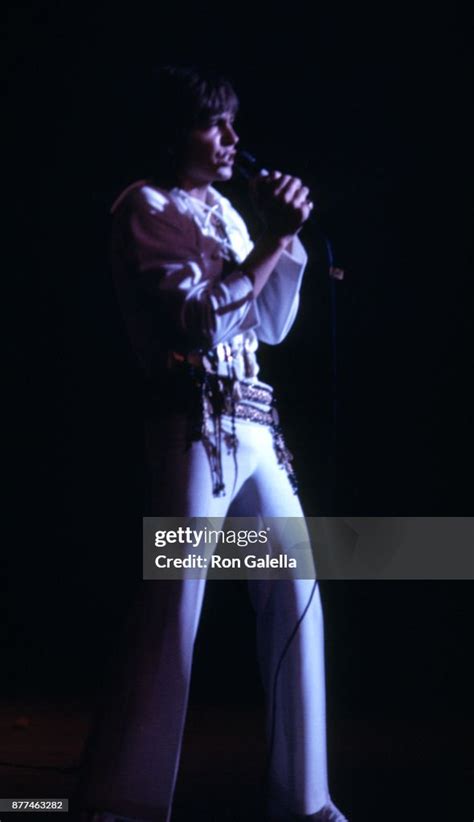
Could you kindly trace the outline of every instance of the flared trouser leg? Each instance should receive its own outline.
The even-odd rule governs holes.
[[[83,778],[84,788],[81,799],[83,805],[139,818],[168,822],[176,779],[188,697],[194,640],[204,594],[205,579],[177,581],[151,581],[141,584],[118,659],[112,669],[100,721],[91,739]]]
[[[329,799],[327,767],[327,754],[323,617],[319,587],[315,579],[259,580],[249,581],[249,592],[256,614],[258,659],[266,696],[266,722],[268,746],[268,795],[272,807],[300,814],[311,814],[323,807]],[[262,519],[272,518],[272,539],[271,552],[275,555],[286,552],[289,535],[299,533],[301,542],[308,546],[309,538],[299,498],[293,493],[285,473],[278,465],[268,437],[261,451],[262,457],[230,509],[234,516],[246,512],[252,506]],[[296,524],[287,529],[286,521],[289,517]]]
[[[310,580],[280,580],[272,583],[265,608],[257,608],[257,642],[259,663],[266,695],[266,722],[268,746],[268,796],[272,805],[299,814],[310,814],[321,808],[329,798],[327,774],[324,655],[322,611],[318,587]],[[252,587],[261,589],[252,596],[258,600],[262,595],[262,587],[266,583],[252,583]],[[303,619],[295,629],[304,612]]]
[[[107,811],[156,822],[169,822],[180,757],[189,691],[194,644],[200,618],[206,578],[163,581],[141,581],[127,625],[104,689],[104,695],[96,723],[87,743],[76,802],[82,807]],[[210,517],[223,521],[230,504],[233,493],[237,493],[253,465],[248,448],[246,458],[241,457],[237,472],[234,457],[223,449],[223,466],[227,489],[225,497],[214,497],[208,457],[201,440],[186,448],[186,419],[175,417],[159,423],[150,422],[146,428],[147,450],[151,470],[152,498],[152,514],[157,516]]]

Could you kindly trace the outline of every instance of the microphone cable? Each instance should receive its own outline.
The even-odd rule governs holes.
[[[264,782],[268,782],[275,738],[276,710],[276,702],[278,679],[284,659],[312,602],[317,586],[319,580],[315,579],[308,601],[303,611],[285,644],[279,658],[275,671],[272,689],[272,714],[270,735],[267,758],[265,769]]]

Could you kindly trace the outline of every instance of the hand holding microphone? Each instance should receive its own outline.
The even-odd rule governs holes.
[[[294,235],[300,230],[309,217],[314,206],[309,197],[309,188],[305,186],[299,178],[288,175],[278,171],[267,172],[263,169],[258,176],[251,179],[250,188],[256,207],[260,212],[266,224],[268,230],[280,236]]]
[[[283,174],[279,171],[270,172],[259,166],[255,157],[248,152],[241,150],[238,154],[236,167],[240,174],[249,181],[251,194],[257,209],[260,213],[269,231],[281,236],[293,235],[298,232],[309,217],[314,206],[309,196],[309,188],[305,186],[299,178]]]

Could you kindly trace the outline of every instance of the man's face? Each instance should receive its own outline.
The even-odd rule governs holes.
[[[237,143],[239,139],[233,127],[234,121],[234,114],[225,112],[214,116],[203,126],[196,127],[190,132],[187,143],[181,156],[180,169],[180,175],[198,185],[210,184],[215,181],[224,181],[229,179],[232,175]]]

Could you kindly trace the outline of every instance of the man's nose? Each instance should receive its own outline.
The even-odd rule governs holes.
[[[237,144],[240,139],[233,127],[231,123],[227,123],[224,132],[223,136],[225,143],[233,145]]]

